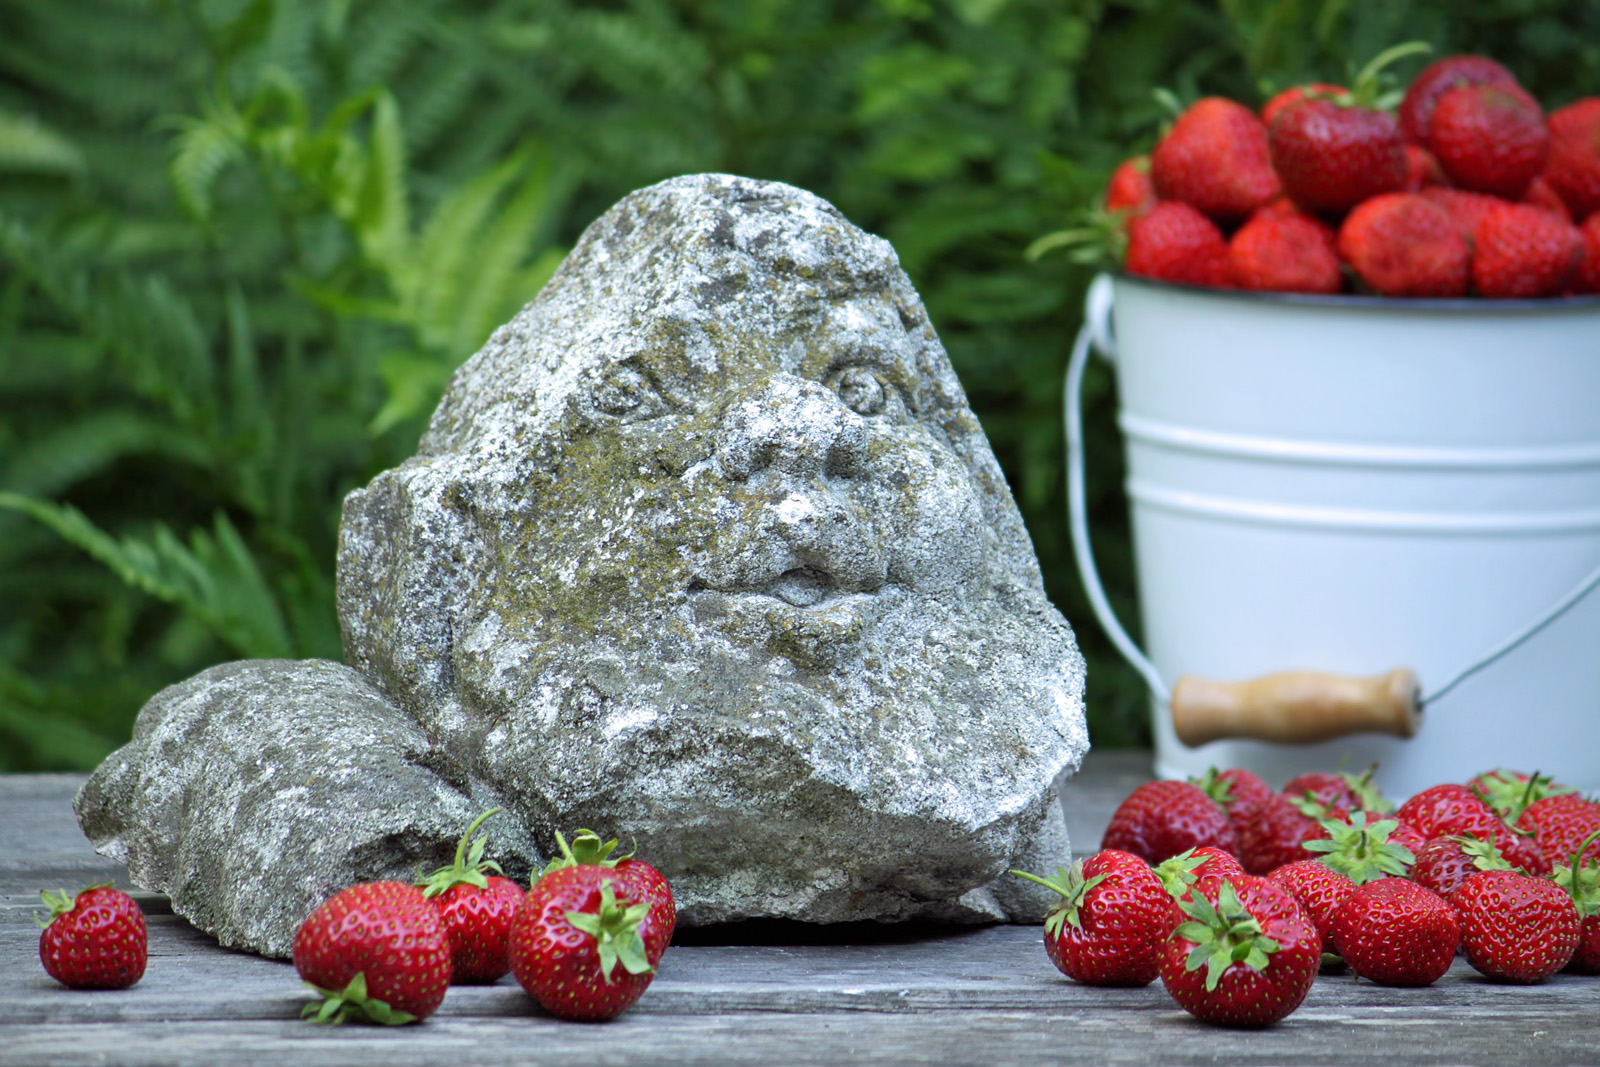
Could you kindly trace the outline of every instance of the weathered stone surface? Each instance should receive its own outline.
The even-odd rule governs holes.
[[[1033,551],[1001,473],[919,300],[887,243],[859,231],[824,201],[788,186],[707,174],[670,181],[629,196],[589,229],[547,288],[456,374],[414,458],[346,499],[337,588],[347,659],[471,773],[491,782],[545,848],[555,830],[583,826],[627,836],[672,879],[684,924],[767,916],[833,921],[867,918],[1038,919],[1047,900],[1002,872],[1018,863],[1045,868],[1067,852],[1054,785],[1083,755],[1082,664],[1067,624],[1045,599]]]
[[[467,824],[500,800],[351,668],[324,661],[259,660],[222,664],[159,693],[142,710],[131,742],[107,758],[74,800],[80,824],[98,851],[126,864],[135,883],[170,895],[174,910],[227,946],[275,956],[289,956],[298,925],[328,895],[361,880],[414,880],[419,870],[448,863]],[[524,877],[540,857],[518,821],[501,815],[485,825],[507,870]]]

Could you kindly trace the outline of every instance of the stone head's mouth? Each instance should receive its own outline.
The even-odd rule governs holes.
[[[769,598],[794,608],[822,610],[843,602],[857,602],[876,595],[878,588],[856,588],[842,582],[828,571],[811,566],[789,568],[771,579],[726,583],[713,583],[697,577],[689,586],[687,592],[693,594],[710,592],[733,597]]]
[[[812,607],[827,599],[837,591],[837,585],[828,574],[809,568],[804,567],[787,570],[775,580],[765,592],[796,607]]]

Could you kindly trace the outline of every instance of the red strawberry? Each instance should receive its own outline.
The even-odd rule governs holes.
[[[1405,192],[1418,192],[1425,188],[1448,185],[1448,179],[1435,156],[1425,148],[1408,142],[1405,146],[1408,174]]]
[[[1044,940],[1048,956],[1065,976],[1089,985],[1142,987],[1153,981],[1159,973],[1162,945],[1181,919],[1179,909],[1155,872],[1138,856],[1115,850],[1104,850],[1084,861],[1076,861],[1070,869],[1058,868],[1055,879],[1045,879],[1020,870],[1011,872],[1055,890],[1063,898],[1045,919]]]
[[[1241,219],[1279,195],[1280,185],[1269,157],[1266,128],[1250,109],[1221,97],[1206,97],[1187,108],[1156,146],[1151,156],[1151,178],[1158,197],[1187,203],[1213,219],[1224,222]]]
[[[1574,222],[1571,211],[1549,183],[1541,176],[1536,176],[1529,183],[1523,194],[1521,202],[1547,210],[1569,223]]]
[[[1256,820],[1241,831],[1240,856],[1245,869],[1252,874],[1265,874],[1285,864],[1317,857],[1302,847],[1302,842],[1319,836],[1322,832],[1317,821],[1327,810],[1316,801],[1303,798],[1296,800],[1277,794],[1274,799],[1262,808]]]
[[[1262,809],[1274,800],[1276,793],[1265,781],[1253,772],[1242,768],[1231,768],[1221,771],[1212,766],[1193,783],[1222,808],[1238,837],[1240,828],[1253,823]],[[1275,210],[1270,204],[1257,213],[1257,218]],[[1289,212],[1299,214],[1287,200],[1276,202],[1286,204]]]
[[[1386,112],[1355,104],[1354,99],[1311,98],[1283,109],[1271,126],[1269,141],[1272,164],[1278,172],[1286,194],[1307,211],[1338,216],[1373,196],[1405,190],[1410,170],[1396,120]]]
[[[1465,86],[1488,84],[1516,84],[1515,76],[1503,66],[1488,57],[1469,55],[1458,55],[1439,60],[1422,70],[1411,83],[1399,108],[1398,116],[1402,132],[1408,142],[1422,144],[1428,141],[1434,109],[1439,99],[1453,89]]]
[[[1338,293],[1344,283],[1332,230],[1323,223],[1303,215],[1284,217],[1265,216],[1258,213],[1235,233],[1229,244],[1230,275],[1235,286],[1244,290],[1315,293]]]
[[[1282,792],[1292,798],[1301,798],[1308,795],[1327,808],[1341,808],[1378,813],[1392,812],[1394,806],[1383,797],[1373,780],[1377,769],[1375,764],[1360,775],[1343,772],[1308,772],[1294,777],[1286,783]]]
[[[1432,119],[1431,131],[1427,145],[1446,173],[1459,187],[1514,199],[1520,197],[1530,182],[1544,170],[1549,150],[1550,137],[1542,109],[1533,96],[1515,84],[1500,83],[1456,88],[1439,98]]]
[[[1573,788],[1554,782],[1550,776],[1532,775],[1501,768],[1477,775],[1467,783],[1469,789],[1478,794],[1510,825],[1514,825],[1528,807],[1547,796],[1570,795],[1577,792]]]
[[[1571,856],[1584,840],[1600,828],[1600,805],[1571,794],[1548,797],[1530,805],[1517,822],[1516,829],[1532,834],[1543,855],[1552,860]],[[1583,855],[1583,862],[1600,861],[1600,842],[1589,846]],[[1530,869],[1530,873],[1545,873],[1549,868],[1547,864],[1542,871]]]
[[[1227,287],[1229,283],[1228,248],[1221,232],[1213,222],[1195,208],[1177,201],[1166,201],[1157,204],[1144,214],[1130,220],[1127,227],[1128,239],[1125,267],[1130,274],[1208,287]]]
[[[653,979],[660,954],[652,958],[639,931],[652,906],[634,895],[611,869],[591,864],[559,868],[543,875],[529,891],[513,923],[510,939],[511,967],[519,983],[545,1009],[561,1017],[592,1021],[613,1018],[637,1001]]]
[[[544,868],[543,875],[559,869],[590,864],[612,871],[627,897],[650,904],[650,910],[640,924],[639,931],[649,957],[658,960],[669,946],[675,927],[675,901],[668,881],[656,868],[630,854],[613,858],[618,840],[603,841],[593,830],[580,829],[569,844],[560,833],[556,833],[560,854]]]
[[[1269,130],[1278,115],[1286,108],[1307,99],[1322,97],[1338,97],[1348,95],[1349,90],[1342,86],[1328,83],[1306,83],[1283,90],[1273,96],[1260,110],[1261,121]]]
[[[1551,136],[1550,150],[1544,177],[1567,205],[1574,219],[1583,220],[1600,211],[1600,97],[1586,97],[1556,111],[1549,116],[1548,125]]]
[[[1512,830],[1483,799],[1465,786],[1457,784],[1440,784],[1413,795],[1396,813],[1396,817],[1410,824],[1427,838],[1457,835],[1474,837],[1482,841],[1492,841],[1502,852],[1507,862],[1532,874],[1548,873],[1549,865],[1534,839]]]
[[[1385,985],[1415,987],[1430,985],[1449,971],[1461,936],[1456,912],[1442,897],[1406,878],[1386,878],[1359,887],[1340,904],[1332,922],[1332,937],[1337,950],[1357,976]]]
[[[1104,210],[1111,212],[1126,212],[1131,215],[1140,214],[1155,205],[1157,199],[1150,173],[1150,157],[1141,155],[1123,161],[1114,170],[1108,183],[1103,203]]]
[[[1469,875],[1480,870],[1510,870],[1511,866],[1493,843],[1470,836],[1440,836],[1431,838],[1416,852],[1417,857],[1408,877],[1447,900]]]
[[[1534,983],[1564,968],[1576,950],[1580,927],[1579,915],[1571,897],[1553,881],[1509,871],[1490,870],[1471,874],[1451,898],[1461,922],[1462,940],[1469,964],[1490,978],[1517,983]]]
[[[1584,260],[1573,281],[1573,290],[1578,293],[1600,293],[1600,210],[1589,216],[1578,229],[1584,241]]]
[[[1585,240],[1576,227],[1542,208],[1509,203],[1495,206],[1484,217],[1477,230],[1472,269],[1473,283],[1479,295],[1488,298],[1541,298],[1561,295],[1571,284],[1583,262]]]
[[[1465,295],[1471,275],[1472,249],[1448,213],[1419,194],[1389,194],[1374,197],[1352,210],[1339,231],[1338,246],[1341,256],[1372,289],[1383,295],[1407,297],[1457,297]]]
[[[450,944],[452,983],[492,983],[510,971],[507,942],[511,921],[522,901],[524,892],[516,882],[502,876],[498,863],[483,859],[488,836],[471,839],[483,822],[502,809],[493,808],[477,818],[462,837],[452,865],[440,868],[419,886],[436,911]]]
[[[139,906],[130,896],[106,883],[88,888],[71,897],[65,891],[40,893],[51,914],[49,921],[41,920],[40,959],[48,975],[69,987],[85,989],[120,989],[138,983],[146,968],[148,940],[146,924]]]
[[[1187,782],[1166,780],[1145,783],[1133,791],[1114,812],[1100,847],[1130,852],[1153,865],[1189,849],[1210,845],[1229,852],[1237,851],[1234,832],[1221,808],[1196,786]]]
[[[1333,917],[1339,906],[1357,887],[1349,878],[1335,871],[1320,859],[1312,860],[1301,860],[1278,867],[1266,876],[1268,880],[1284,886],[1294,895],[1319,932],[1321,952],[1328,955],[1335,952],[1331,933]]]
[[[1469,244],[1475,240],[1478,227],[1491,208],[1506,202],[1500,198],[1481,193],[1476,193],[1444,186],[1431,186],[1424,189],[1420,195],[1444,209],[1456,224],[1459,231]]]
[[[305,1006],[301,1016],[332,1023],[358,1018],[393,1026],[427,1018],[441,1005],[451,980],[450,944],[435,910],[418,888],[390,881],[357,884],[330,897],[303,922],[293,943],[293,959],[300,976],[326,999]]]
[[[1566,970],[1583,974],[1600,974],[1600,862],[1581,863],[1575,849],[1575,854],[1555,867],[1554,880],[1571,897],[1580,917],[1580,927],[1578,943]],[[1593,838],[1580,845],[1580,850],[1586,848]]]
[[[1319,934],[1288,890],[1265,879],[1244,875],[1233,881],[1220,881],[1215,901],[1200,895],[1181,905],[1189,920],[1179,925],[1165,946],[1160,974],[1166,990],[1180,1006],[1204,1022],[1237,1027],[1263,1027],[1288,1015],[1303,1002],[1320,965]]]

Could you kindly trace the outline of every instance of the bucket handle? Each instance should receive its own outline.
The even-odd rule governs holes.
[[[1115,293],[1111,276],[1101,273],[1094,278],[1085,297],[1085,320],[1074,342],[1065,380],[1063,397],[1069,530],[1080,575],[1098,621],[1124,659],[1140,673],[1153,695],[1169,708],[1177,738],[1190,747],[1233,736],[1286,743],[1308,743],[1360,732],[1380,732],[1408,739],[1420,728],[1423,707],[1439,699],[1474,674],[1492,664],[1537,634],[1600,584],[1599,565],[1540,616],[1476,658],[1433,692],[1423,696],[1415,674],[1405,667],[1367,678],[1295,670],[1230,684],[1184,675],[1172,688],[1123,627],[1106,597],[1093,555],[1087,520],[1082,415],[1082,382],[1092,348],[1109,362],[1116,362],[1117,348],[1110,321]]]

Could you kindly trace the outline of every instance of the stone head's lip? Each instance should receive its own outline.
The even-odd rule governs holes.
[[[775,601],[785,606],[806,611],[821,611],[849,604],[864,603],[877,596],[878,589],[845,589],[831,574],[809,567],[799,567],[785,571],[770,580],[717,586],[698,579],[690,585],[689,594],[714,593],[733,599],[766,602]]]

